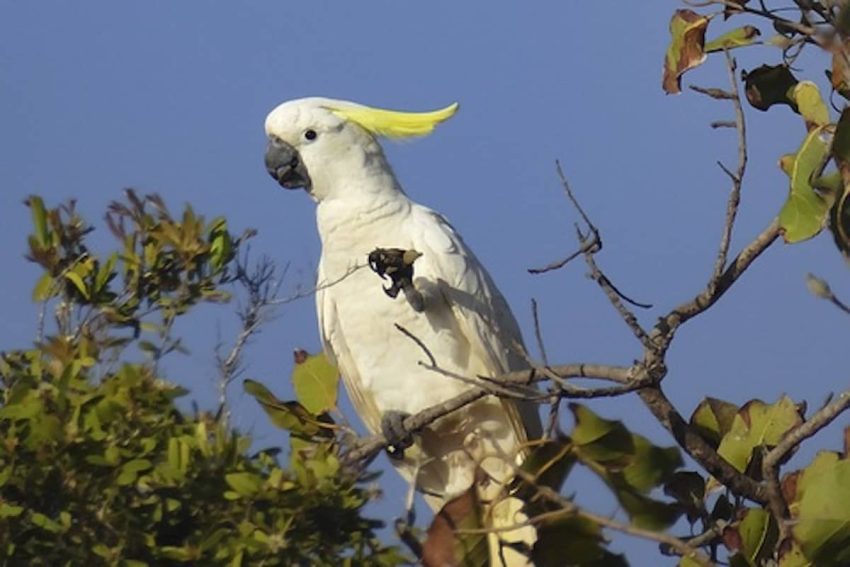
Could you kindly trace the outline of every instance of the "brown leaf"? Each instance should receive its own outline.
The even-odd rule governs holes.
[[[680,9],[675,12],[669,26],[671,38],[665,57],[662,87],[667,94],[676,94],[681,92],[681,76],[687,71],[701,64],[707,58],[704,52],[705,34],[709,19],[690,10]]]
[[[781,492],[785,502],[795,502],[797,499],[797,485],[801,471],[796,471],[786,474],[781,481]]]
[[[728,526],[722,530],[722,539],[726,547],[731,550],[739,550],[742,546],[742,541],[740,533],[736,527]]]
[[[786,65],[771,66],[763,65],[749,72],[743,71],[742,76],[745,82],[745,93],[748,101],[754,108],[765,111],[775,104],[786,104],[797,112],[797,107],[790,91],[798,82]]]
[[[734,15],[742,12],[741,8],[747,4],[751,0],[732,0],[725,4],[723,12],[725,20]]]
[[[428,529],[423,548],[422,562],[425,567],[475,567],[487,565],[489,553],[486,534],[458,534],[455,530],[469,530],[482,528],[481,507],[473,486],[463,494],[446,503],[437,514]]]

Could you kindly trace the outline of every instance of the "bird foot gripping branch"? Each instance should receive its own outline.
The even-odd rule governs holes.
[[[381,420],[381,429],[383,434],[387,441],[387,453],[390,458],[395,459],[403,459],[405,450],[413,445],[413,438],[410,432],[408,432],[404,425],[404,420],[411,415],[400,411],[391,410],[384,413]]]
[[[391,298],[396,298],[401,290],[411,307],[417,312],[424,312],[425,304],[423,296],[413,285],[414,263],[422,254],[416,250],[410,249],[406,250],[397,248],[377,248],[368,255],[369,266],[380,277],[391,281],[390,287],[384,288],[384,292]]]

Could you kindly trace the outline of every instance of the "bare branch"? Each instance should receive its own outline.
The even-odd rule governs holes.
[[[317,292],[335,285],[341,282],[359,270],[368,266],[368,264],[364,263],[362,264],[356,264],[347,269],[342,275],[335,279],[331,280],[324,280],[321,282],[317,282],[317,285],[311,288],[297,292],[287,297],[273,299],[269,305],[284,305],[313,295]]]
[[[774,243],[781,233],[778,220],[774,219],[756,238],[745,247],[728,266],[714,285],[710,283],[705,289],[692,299],[681,304],[675,308],[658,322],[651,333],[653,340],[668,346],[676,330],[683,324],[694,317],[702,313],[716,303],[761,254]]]
[[[602,243],[598,229],[591,221],[573,194],[568,181],[563,172],[560,161],[556,160],[556,168],[563,188],[568,198],[578,212],[591,233],[591,238],[580,238],[580,248],[562,260],[550,264],[541,268],[529,268],[528,272],[534,274],[540,274],[559,269],[580,255],[595,251],[602,250]]]
[[[630,300],[623,295],[602,272],[598,267],[592,252],[585,253],[585,259],[590,271],[590,277],[598,284],[605,294],[611,304],[635,336],[645,348],[650,348],[651,344],[650,337],[639,323],[636,317],[623,303],[624,298],[634,305],[646,308],[652,306],[645,304],[639,304]]]
[[[531,303],[534,326],[535,336],[540,355],[544,365],[548,366],[549,363],[545,346],[542,336],[537,301],[532,297]]]
[[[235,281],[242,285],[248,294],[247,303],[238,313],[241,324],[241,328],[227,356],[222,356],[220,344],[216,346],[215,355],[219,371],[218,383],[219,399],[219,407],[216,414],[227,423],[229,419],[229,409],[227,403],[227,390],[230,385],[241,373],[242,357],[249,340],[259,331],[261,325],[268,317],[268,312],[273,309],[280,286],[288,268],[288,264],[278,279],[273,261],[265,257],[258,262],[249,274],[247,266],[251,248],[247,248],[243,258],[237,260]]]
[[[640,380],[633,380],[634,368],[580,363],[554,366],[549,369],[561,378],[596,378],[619,382],[622,386],[582,390],[577,392],[563,393],[564,397],[586,398],[597,397],[609,397],[637,391],[646,385]],[[406,418],[402,424],[406,432],[416,433],[435,421],[492,393],[484,387],[476,386],[445,402],[432,406]],[[363,439],[345,455],[345,462],[351,464],[368,459],[387,446],[387,439],[380,433]],[[507,385],[526,385],[540,380],[534,369],[527,369],[512,372],[490,379],[491,383]],[[434,370],[444,372],[442,369],[434,368]]]
[[[731,0],[712,0],[701,4],[686,2],[692,5],[704,5],[717,4],[732,8],[736,11],[767,18],[785,29],[793,30],[798,33],[817,41],[817,29],[811,26],[807,25],[780,17],[773,12],[763,8],[753,8],[739,1]]]
[[[710,285],[717,285],[726,266],[733,229],[739,205],[743,179],[746,169],[748,156],[747,152],[746,131],[746,126],[740,94],[735,74],[737,67],[736,63],[727,50],[724,50],[731,89],[731,100],[735,110],[735,125],[738,137],[738,164],[735,173],[729,172],[724,165],[720,164],[732,181],[732,186],[727,203],[726,216],[718,253]]]

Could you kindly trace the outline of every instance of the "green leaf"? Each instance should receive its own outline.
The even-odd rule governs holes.
[[[718,448],[718,453],[740,472],[744,472],[752,458],[754,450],[758,447],[774,447],[787,432],[803,421],[791,398],[784,396],[775,404],[767,404],[760,400],[753,400],[744,405],[736,414],[729,432],[724,436]]]
[[[675,12],[669,24],[671,39],[665,55],[662,86],[663,90],[668,94],[675,94],[681,92],[681,77],[685,72],[698,66],[705,61],[706,57],[704,51],[705,33],[710,19],[688,9],[680,9]]]
[[[706,397],[696,408],[690,418],[690,424],[695,427],[704,438],[716,448],[724,435],[728,432],[731,427],[738,409],[736,405],[716,398]]]
[[[46,247],[50,241],[50,236],[47,224],[47,213],[42,198],[38,196],[30,196],[28,200],[28,204],[31,210],[34,229],[34,233],[37,243],[42,247]]]
[[[642,435],[632,434],[635,450],[633,459],[622,471],[623,477],[627,484],[639,492],[646,494],[671,478],[675,470],[684,464],[678,447],[659,447],[654,445]]]
[[[708,53],[748,46],[754,44],[760,35],[760,31],[752,25],[746,25],[730,31],[713,40],[706,42],[703,50]]]
[[[796,520],[792,528],[794,537],[806,558],[818,566],[845,565],[850,561],[850,479],[850,461],[827,457],[814,462],[802,472],[802,477],[799,482],[804,489],[798,493],[799,498]]]
[[[63,531],[62,526],[57,522],[43,514],[38,512],[31,512],[29,516],[30,521],[35,525],[51,533],[59,533]]]
[[[532,556],[533,564],[537,567],[562,567],[565,563],[565,558],[569,558],[570,564],[586,566],[626,567],[629,565],[622,556],[613,554],[605,549],[606,540],[599,525],[587,519],[573,516],[567,516],[544,523],[538,530],[538,540],[533,547]]]
[[[312,414],[317,415],[336,409],[339,375],[337,369],[329,362],[324,354],[320,354],[308,356],[303,362],[294,365],[292,379],[297,400]]]
[[[12,517],[17,517],[21,515],[24,510],[22,506],[11,504],[7,502],[2,502],[0,505],[0,519]]]
[[[629,463],[635,449],[631,432],[619,421],[609,420],[600,417],[585,406],[577,403],[571,403],[569,407],[575,417],[575,426],[570,436],[577,447],[577,453],[582,460],[591,461],[608,465],[625,465]]]
[[[613,485],[617,499],[629,516],[631,523],[640,528],[658,531],[668,528],[674,524],[682,514],[682,510],[677,504],[664,502],[649,497],[630,490],[629,487],[620,487]]]
[[[134,459],[127,462],[122,465],[120,473],[115,482],[120,486],[125,486],[133,483],[137,479],[138,473],[152,468],[152,463],[147,459]]]
[[[279,427],[306,438],[319,437],[329,438],[333,436],[333,430],[335,426],[329,416],[324,415],[318,416],[313,415],[297,401],[282,401],[277,398],[262,384],[253,380],[246,379],[243,384],[244,390],[259,402],[273,423]]]
[[[253,473],[247,472],[238,472],[225,475],[225,479],[228,485],[239,495],[245,497],[250,497],[255,495],[262,487],[263,483],[263,479],[259,476]]]
[[[89,299],[89,292],[87,287],[81,276],[77,273],[69,270],[70,271],[65,272],[64,276],[67,280],[71,282],[79,292],[85,299]]]
[[[45,301],[55,295],[57,290],[55,288],[53,278],[49,272],[45,272],[39,279],[34,288],[32,294],[33,301],[38,302]]]
[[[736,562],[746,565],[762,565],[772,555],[779,536],[778,529],[775,522],[766,509],[760,508],[751,508],[746,510],[743,518],[737,525],[725,528],[734,532],[734,534],[726,534],[727,541],[734,541],[737,547]]]
[[[811,181],[819,175],[825,165],[829,155],[830,143],[824,139],[826,127],[815,127],[806,137],[795,155],[790,176],[790,193],[778,217],[785,241],[789,243],[795,243],[811,238],[819,233],[826,223],[829,210],[829,203],[815,191]]]
[[[210,253],[210,262],[214,272],[215,273],[219,272],[233,257],[233,245],[231,237],[227,229],[227,224],[224,218],[218,217],[211,222],[209,231]]]

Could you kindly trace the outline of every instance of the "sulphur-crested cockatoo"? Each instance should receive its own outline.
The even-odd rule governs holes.
[[[522,341],[517,322],[489,274],[444,216],[411,200],[402,189],[376,138],[400,139],[425,135],[457,112],[457,103],[433,112],[417,113],[390,111],[327,98],[305,98],[282,103],[269,114],[264,125],[268,140],[265,162],[268,171],[283,188],[304,188],[317,204],[317,223],[322,245],[316,294],[319,325],[326,352],[337,365],[354,408],[371,432],[387,431],[387,419],[415,413],[461,394],[479,380],[528,366],[522,354]],[[424,493],[427,503],[437,509],[475,484],[482,502],[489,502],[484,518],[488,525],[500,529],[501,540],[533,544],[532,529],[504,530],[524,518],[524,513],[504,495],[530,439],[541,437],[541,425],[536,406],[489,396],[442,419],[416,435],[415,443],[393,462],[402,475]],[[413,265],[413,289],[406,300],[389,298],[380,279],[366,265],[369,254],[378,247],[420,252]],[[492,564],[525,565],[521,557],[490,535]],[[401,331],[399,325],[431,351],[442,374],[417,363],[425,358],[422,347]]]

